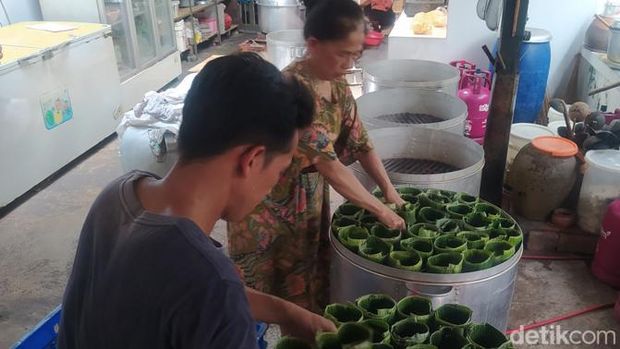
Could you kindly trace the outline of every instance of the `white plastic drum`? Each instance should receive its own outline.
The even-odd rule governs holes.
[[[620,151],[616,150],[593,150],[586,153],[586,161],[588,166],[586,171],[580,193],[578,208],[579,226],[585,231],[596,234],[600,232],[601,223],[608,205],[615,199],[620,198]]]

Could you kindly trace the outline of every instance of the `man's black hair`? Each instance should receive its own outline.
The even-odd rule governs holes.
[[[334,41],[344,39],[352,32],[356,30],[360,24],[364,22],[364,16],[363,11],[355,1],[351,0],[305,0],[304,3],[306,7],[307,14],[304,29],[304,37],[307,39],[311,37],[324,41]]]
[[[264,145],[268,154],[289,152],[295,131],[309,126],[314,112],[314,101],[308,89],[293,77],[285,78],[277,68],[254,53],[240,53],[216,59],[206,65],[196,76],[186,97],[178,139],[181,160],[188,161],[219,155],[232,148],[243,144]]]

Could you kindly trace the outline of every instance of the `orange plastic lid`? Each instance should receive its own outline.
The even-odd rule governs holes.
[[[575,156],[578,152],[578,146],[573,142],[569,140],[562,137],[556,136],[541,136],[532,140],[533,147],[542,152],[555,157],[568,157]]]

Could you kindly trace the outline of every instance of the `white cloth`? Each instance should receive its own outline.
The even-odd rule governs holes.
[[[160,146],[164,140],[164,135],[168,132],[173,134],[175,139],[178,134],[182,118],[182,112],[184,100],[196,74],[190,74],[176,87],[160,92],[151,91],[146,93],[143,100],[139,103],[130,111],[125,113],[116,130],[118,137],[122,140],[126,130],[131,127],[147,129],[149,134],[149,143],[155,156],[161,156],[161,151]]]

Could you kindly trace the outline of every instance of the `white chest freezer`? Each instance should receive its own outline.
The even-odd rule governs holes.
[[[120,84],[110,27],[102,24],[49,22],[24,22],[0,28],[0,42],[4,55],[0,60],[0,188],[0,208],[8,204],[88,150],[114,132],[120,118]]]

